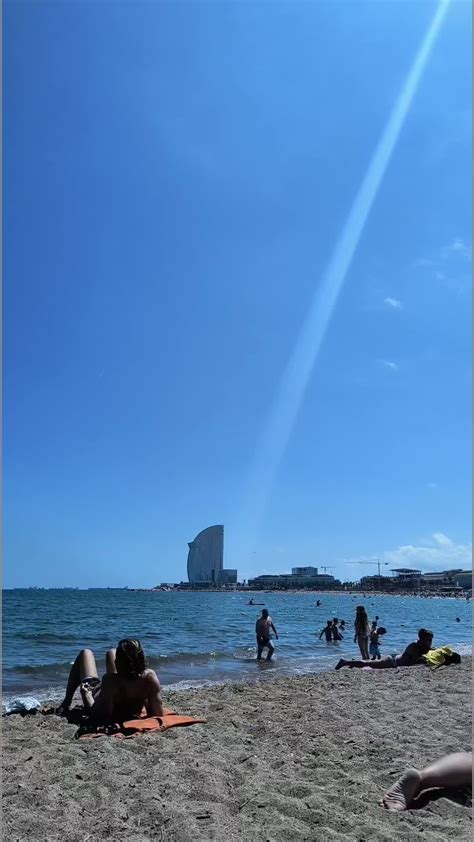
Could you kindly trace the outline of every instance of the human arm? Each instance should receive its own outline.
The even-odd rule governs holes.
[[[269,625],[271,625],[271,629],[272,629],[275,635],[276,639],[278,639],[278,634],[276,629],[273,623],[273,622]]]
[[[147,689],[147,696],[145,704],[149,716],[163,716],[163,706],[161,696],[161,689],[159,680],[154,670],[149,670],[146,675]]]

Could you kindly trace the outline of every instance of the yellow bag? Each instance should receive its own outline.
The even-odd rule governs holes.
[[[450,646],[443,646],[438,648],[431,650],[423,656],[423,660],[430,666],[435,668],[444,665],[447,656],[452,655],[452,650]]]

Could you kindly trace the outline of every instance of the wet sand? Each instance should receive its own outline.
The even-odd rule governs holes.
[[[400,814],[388,813],[378,802],[384,792],[408,766],[421,767],[450,751],[471,750],[471,658],[463,658],[462,664],[432,672],[425,667],[375,671],[345,670],[303,677],[247,684],[235,684],[165,695],[165,704],[179,712],[207,717],[209,723],[121,741],[108,737],[86,741],[73,739],[77,727],[54,716],[3,717],[4,768],[3,773],[3,838],[7,840],[131,840],[243,840],[247,842],[338,839],[359,842],[399,840],[467,840],[471,838],[471,810],[457,801],[457,793],[445,793],[418,809]]]

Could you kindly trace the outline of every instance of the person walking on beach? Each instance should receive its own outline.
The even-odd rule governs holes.
[[[333,629],[332,622],[329,618],[329,620],[327,620],[327,624],[322,630],[319,636],[320,640],[324,634],[325,636],[326,642],[332,642],[333,638]]]
[[[75,692],[80,688],[84,709],[91,722],[98,724],[120,723],[139,714],[144,706],[148,716],[160,716],[163,712],[159,680],[154,670],[148,668],[143,649],[139,640],[122,639],[118,644],[116,649],[109,649],[106,655],[106,675],[99,679],[94,653],[88,649],[82,650],[76,658],[71,669],[63,702],[56,711],[59,716],[67,715]]]
[[[271,641],[271,630],[275,635],[276,639],[278,639],[278,634],[267,609],[263,608],[261,617],[257,620],[256,625],[257,651],[257,661],[261,660],[262,653],[264,648],[268,649],[266,660],[270,661],[274,652],[274,647]]]
[[[369,640],[370,628],[368,616],[365,607],[360,605],[356,607],[356,616],[354,626],[355,630],[354,639],[354,643],[358,644],[361,655],[364,660],[369,660]]]
[[[369,654],[371,655],[371,660],[381,659],[380,650],[380,646],[379,637],[385,635],[386,631],[385,627],[380,627],[379,629],[373,628],[370,635]]]

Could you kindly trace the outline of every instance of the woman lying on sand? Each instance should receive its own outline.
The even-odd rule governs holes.
[[[402,777],[383,797],[383,804],[389,811],[402,811],[408,809],[415,798],[419,796],[422,791],[435,788],[455,788],[472,786],[472,778],[473,770],[472,753],[461,752],[446,756],[420,772],[415,769],[408,769]]]
[[[94,653],[87,649],[80,651],[73,665],[69,677],[64,700],[56,712],[60,715],[67,715],[75,692],[79,686],[85,711],[91,722],[105,724],[122,722],[140,714],[144,705],[149,716],[160,716],[163,712],[159,680],[154,670],[148,668],[143,648],[138,640],[122,639],[118,644],[117,649],[109,649],[106,655],[106,675],[99,679]]]

